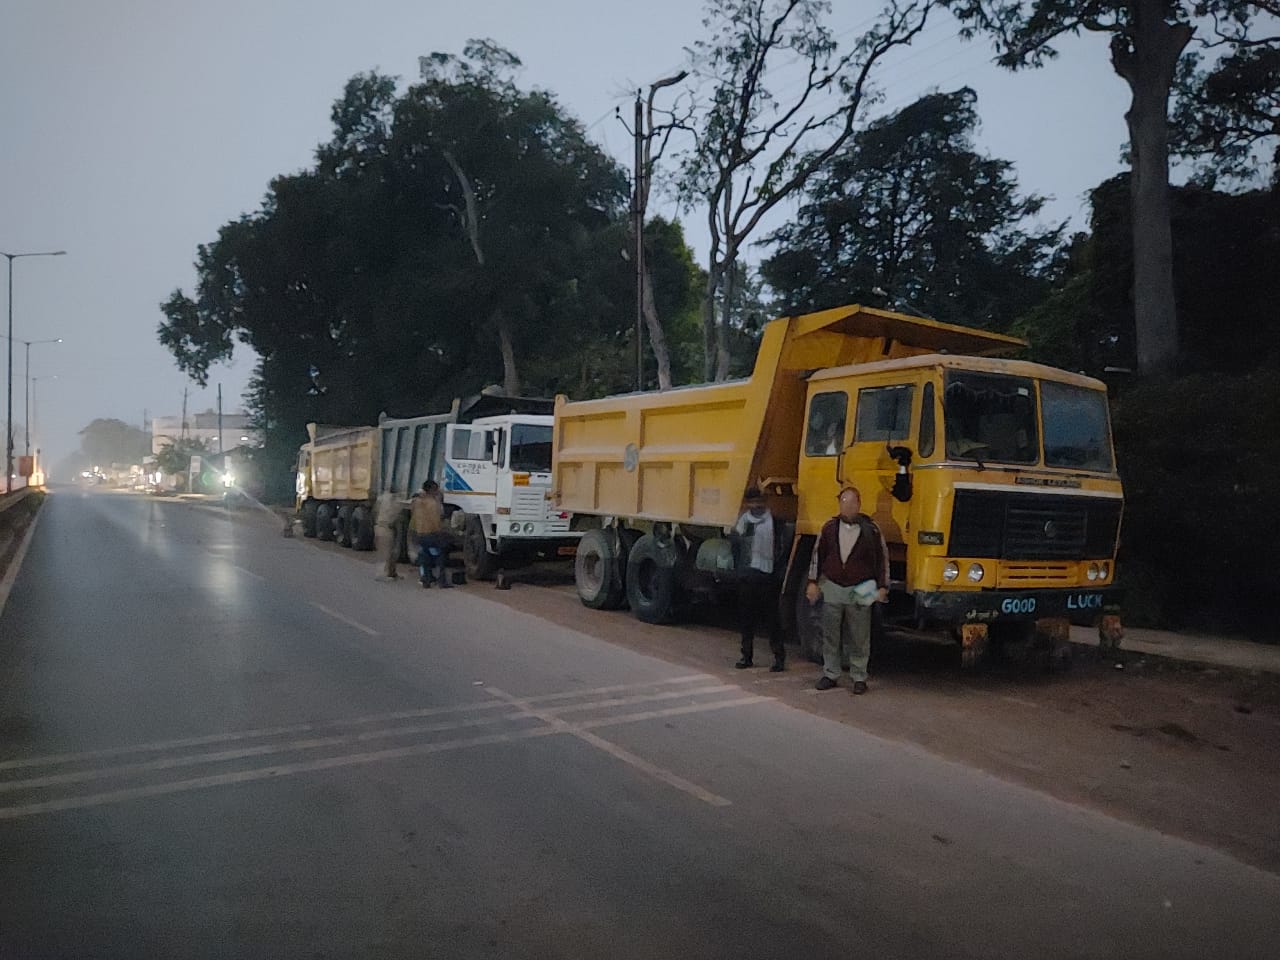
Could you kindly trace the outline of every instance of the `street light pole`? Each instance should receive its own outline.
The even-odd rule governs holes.
[[[30,348],[33,344],[56,343],[62,343],[62,337],[42,340],[30,341],[22,341],[26,348],[25,364],[26,388],[24,401],[25,421],[24,431],[26,440],[24,454],[30,456],[31,419],[30,415],[31,399],[30,354]]]
[[[12,492],[13,468],[13,426],[12,422],[13,350],[13,260],[23,257],[44,256],[58,256],[65,255],[66,251],[10,253],[0,251],[0,255],[8,259],[8,317],[7,380],[6,429],[6,460],[5,483],[6,493]]]

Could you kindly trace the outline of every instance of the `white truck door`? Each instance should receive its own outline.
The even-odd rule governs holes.
[[[494,461],[497,439],[496,430],[479,425],[449,424],[448,429],[443,484],[444,502],[466,512],[492,517],[494,513],[498,469]]]

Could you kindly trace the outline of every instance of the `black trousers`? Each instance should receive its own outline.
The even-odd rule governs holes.
[[[768,631],[770,649],[775,659],[781,662],[786,658],[778,612],[779,596],[779,582],[774,576],[752,569],[740,574],[737,594],[742,657],[750,662],[753,658],[755,632],[760,627]]]

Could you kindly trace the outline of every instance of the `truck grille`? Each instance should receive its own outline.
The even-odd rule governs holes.
[[[526,487],[514,489],[511,511],[512,520],[531,521],[542,521],[546,515],[546,503],[543,489]]]
[[[1122,510],[1122,500],[1111,498],[960,489],[955,492],[948,554],[953,556],[1021,560],[1054,560],[1110,557],[1113,553]]]

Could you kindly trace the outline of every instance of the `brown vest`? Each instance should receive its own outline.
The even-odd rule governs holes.
[[[882,582],[884,565],[881,540],[878,529],[872,520],[865,515],[859,515],[857,521],[861,532],[847,559],[842,564],[840,556],[839,533],[840,518],[830,519],[822,528],[817,545],[820,575],[838,585],[850,587],[867,580],[874,580],[882,587],[888,584]]]

